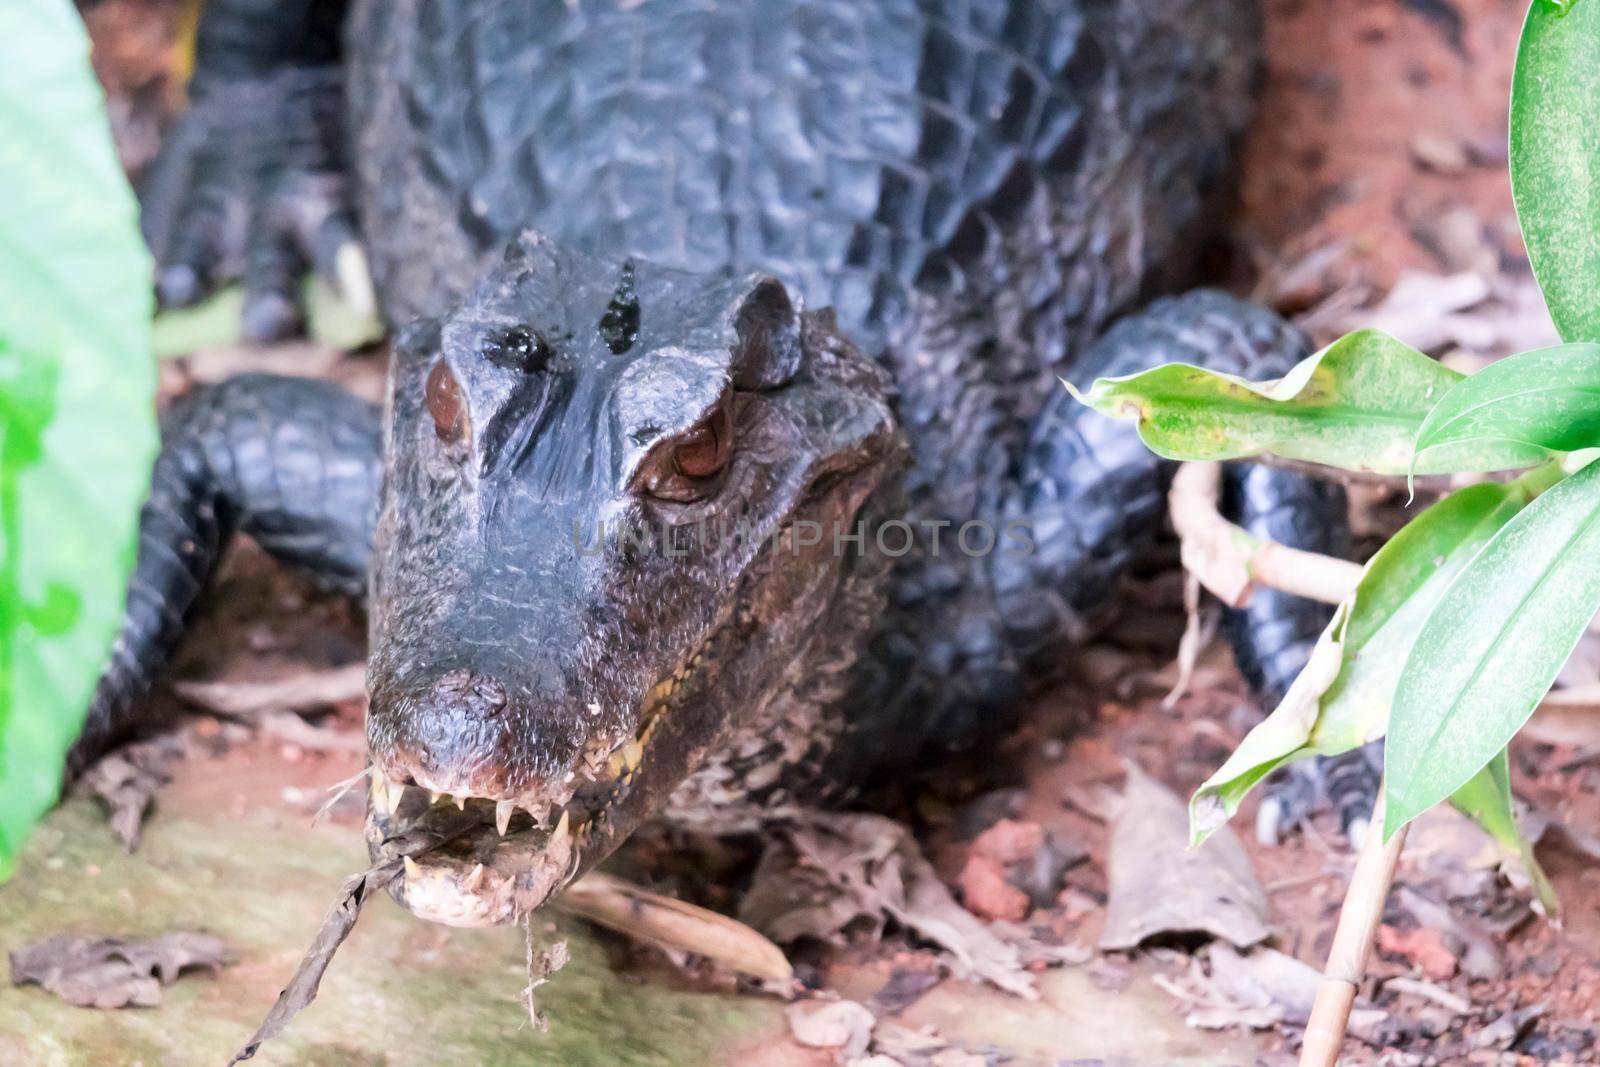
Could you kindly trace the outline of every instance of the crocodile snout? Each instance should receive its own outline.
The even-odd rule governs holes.
[[[375,766],[389,781],[414,784],[431,792],[465,798],[512,801],[531,810],[560,803],[570,792],[570,772],[582,748],[570,709],[517,692],[497,675],[458,667],[431,675],[379,682],[374,689],[368,724],[369,745]]]
[[[495,678],[478,675],[466,669],[457,669],[444,674],[431,684],[422,698],[420,711],[425,714],[441,711],[454,713],[485,724],[502,716],[507,703],[506,687]]]

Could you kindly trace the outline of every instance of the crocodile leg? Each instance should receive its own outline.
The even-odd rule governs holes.
[[[69,758],[69,773],[76,774],[137,720],[138,704],[179,644],[195,604],[233,533],[246,532],[274,557],[300,569],[326,588],[354,595],[364,592],[382,467],[378,409],[326,381],[261,375],[242,375],[217,385],[203,386],[176,402],[163,421],[163,445],[153,470],[151,491],[141,513],[139,547],[121,627],[80,736]]]
[[[1009,631],[1025,662],[1035,662],[1059,651],[1061,635],[1082,639],[1111,600],[1118,574],[1145,548],[1163,520],[1166,466],[1145,448],[1129,424],[1100,418],[1064,394],[1052,398],[1034,426],[1018,493],[1008,505],[1008,518],[1025,518],[1031,525],[1038,550],[1028,558],[996,557],[994,581]],[[1165,362],[1184,362],[1255,380],[1277,377],[1310,352],[1307,339],[1272,313],[1215,291],[1199,291],[1159,301],[1115,326],[1074,369],[1075,383],[1086,387],[1094,378],[1129,374]],[[1223,506],[1229,517],[1254,533],[1307,550],[1339,555],[1346,551],[1347,532],[1344,491],[1332,483],[1257,465],[1233,464],[1227,470]],[[1262,589],[1245,609],[1226,612],[1225,629],[1243,673],[1264,705],[1275,706],[1298,673],[1329,616],[1327,607],[1276,590]],[[1309,764],[1268,794],[1266,824],[1287,826],[1301,818],[1317,798],[1330,793],[1347,829],[1364,819],[1376,790],[1376,776],[1354,773],[1369,762],[1358,755]]]
[[[244,334],[252,340],[270,340],[291,334],[299,325],[298,278],[308,260],[359,303],[370,303],[370,286],[356,256],[355,229],[347,208],[343,164],[343,82],[339,61],[346,0],[210,0],[199,25],[190,107],[167,137],[156,160],[141,181],[142,226],[157,260],[157,293],[167,306],[191,305],[223,281],[242,277],[247,297],[243,313]]]

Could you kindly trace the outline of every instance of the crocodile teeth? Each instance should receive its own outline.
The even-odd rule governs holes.
[[[564,810],[557,825],[550,835],[548,845],[552,847],[561,842],[570,836],[570,813]]]
[[[387,811],[397,811],[404,798],[406,786],[402,783],[389,780],[385,780],[385,788],[387,792]]]
[[[468,797],[464,794],[459,795],[454,795],[452,798],[459,810],[464,810]]]
[[[393,811],[390,806],[386,779],[373,772],[369,785],[369,792],[374,811],[387,817]]]
[[[440,792],[429,790],[429,799],[430,805],[436,805],[444,794]]]
[[[486,871],[483,863],[477,863],[463,881],[463,887],[469,892],[476,892],[481,886],[486,875]]]
[[[636,740],[630,738],[619,746],[611,755],[608,769],[613,777],[621,777],[631,774],[643,761],[643,746]]]
[[[420,877],[420,867],[413,858],[406,855],[403,859],[403,866],[407,880],[411,880]]]
[[[499,835],[503,837],[507,832],[510,821],[516,805],[510,799],[497,802],[495,810],[495,824]]]

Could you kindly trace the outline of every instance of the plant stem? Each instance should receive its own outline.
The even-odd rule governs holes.
[[[1218,509],[1223,471],[1217,462],[1186,462],[1180,465],[1169,492],[1169,512],[1180,539],[1183,566],[1217,597],[1231,607],[1244,607],[1256,585],[1264,585],[1326,603],[1338,604],[1353,591],[1363,571],[1359,564],[1261,539],[1223,518]]]
[[[1335,1067],[1342,1046],[1353,1002],[1363,977],[1408,828],[1404,825],[1385,843],[1382,838],[1385,803],[1381,784],[1379,797],[1343,903],[1321,983],[1305,1030],[1299,1067]]]

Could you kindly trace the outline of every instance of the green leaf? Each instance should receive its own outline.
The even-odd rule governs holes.
[[[1405,475],[1412,467],[1412,443],[1431,407],[1464,377],[1384,333],[1367,329],[1348,335],[1298,364],[1280,381],[1257,383],[1183,364],[1168,364],[1126,377],[1099,379],[1084,393],[1067,386],[1078,400],[1109,417],[1136,421],[1143,442],[1159,455],[1182,460],[1224,460],[1266,453],[1358,471]],[[1534,465],[1544,454],[1527,446],[1469,443],[1441,446],[1416,465],[1416,473],[1497,470]]]
[[[1504,747],[1532,713],[1600,605],[1600,463],[1592,463],[1550,489],[1503,528],[1461,572],[1444,593],[1411,648],[1397,688],[1386,751],[1387,793],[1386,836],[1410,819],[1455,792]]]
[[[1510,783],[1507,751],[1503,750],[1450,798],[1453,805],[1483,828],[1501,847],[1504,852],[1516,857],[1525,869],[1547,914],[1551,916],[1558,914],[1559,902],[1553,886],[1537,861],[1532,845],[1523,834],[1516,818]]]
[[[0,41],[8,42],[0,69],[0,877],[4,877],[29,827],[57,799],[64,753],[76,737],[119,619],[136,540],[136,522],[155,445],[154,366],[149,351],[151,266],[136,226],[136,205],[113,152],[101,93],[88,64],[89,45],[80,20],[69,0],[7,0],[0,4]]]
[[[1575,451],[1600,445],[1600,344],[1574,343],[1514,355],[1491,364],[1455,384],[1430,411],[1419,430],[1414,447],[1419,464],[1436,448],[1506,445],[1526,446],[1545,454]]]
[[[1305,667],[1277,708],[1247,735],[1230,758],[1202,785],[1191,800],[1191,834],[1196,843],[1231,818],[1252,786],[1290,760],[1315,754],[1332,755],[1384,736],[1399,674],[1414,640],[1445,589],[1485,544],[1556,474],[1553,468],[1543,468],[1513,482],[1470,485],[1432,506],[1406,525],[1370,559],[1352,596],[1339,606]]]
[[[1595,298],[1600,281],[1600,141],[1594,134],[1600,127],[1600,3],[1559,5],[1533,0],[1523,29],[1513,77],[1510,117],[1509,168],[1516,207],[1530,261],[1555,324],[1565,340],[1600,342],[1600,299]]]

